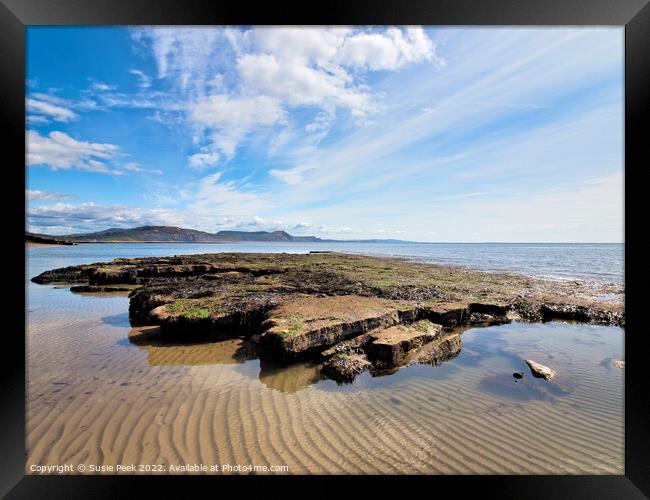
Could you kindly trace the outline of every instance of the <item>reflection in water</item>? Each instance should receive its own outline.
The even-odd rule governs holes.
[[[130,323],[128,313],[123,313],[107,316],[106,316],[101,319],[102,323],[110,325],[116,327],[121,327],[123,328],[130,327]]]
[[[498,373],[500,374],[491,375],[484,377],[480,382],[478,388],[482,391],[488,392],[499,396],[522,401],[534,399],[539,400],[553,401],[554,397],[565,396],[571,392],[559,384],[557,379],[548,381],[525,375],[522,379],[515,378],[512,373]]]
[[[147,363],[153,366],[185,365],[189,366],[206,365],[230,365],[242,363],[246,361],[256,359],[259,364],[259,380],[267,387],[286,393],[294,393],[321,380],[320,364],[311,362],[299,362],[288,365],[276,364],[266,360],[259,360],[256,346],[244,338],[238,338],[207,342],[172,343],[159,338],[159,327],[153,326],[132,328],[127,341],[147,351]]]
[[[257,346],[244,337],[214,341],[198,342],[173,342],[160,338],[160,330],[158,326],[133,327],[128,334],[128,343],[139,347],[147,351],[147,362],[153,366],[184,365],[188,366],[207,365],[233,365],[256,359],[259,365],[259,380],[267,387],[286,393],[294,393],[327,378],[320,373],[321,363],[312,359],[285,364],[259,358]],[[438,341],[432,342],[415,351],[405,358],[400,366],[388,369],[370,370],[371,377],[386,377],[394,375],[404,368],[416,364],[438,367],[444,363],[457,357],[461,351],[462,342],[459,335],[454,333]],[[107,324],[121,324],[123,314],[102,319]],[[440,370],[440,378],[451,376],[457,369],[450,365],[448,370]],[[119,341],[118,345],[125,345],[124,341]]]
[[[173,343],[159,338],[159,327],[155,326],[133,328],[129,333],[129,342],[147,351],[147,360],[150,365],[186,365],[190,366],[203,365],[227,365],[241,363],[247,360],[255,359],[257,355],[254,345],[242,338],[227,339],[215,342],[177,342]]]
[[[320,381],[323,377],[320,372],[320,364],[312,362],[299,362],[286,366],[280,366],[266,360],[260,360],[260,367],[259,380],[267,387],[286,393],[295,393],[307,387]]]
[[[349,390],[355,390],[361,387],[389,387],[425,376],[434,380],[443,381],[457,376],[465,369],[482,369],[485,374],[477,383],[477,389],[482,392],[517,401],[535,400],[553,402],[554,398],[569,395],[575,388],[575,375],[570,372],[571,360],[564,360],[561,367],[555,362],[556,377],[550,381],[537,379],[531,375],[523,359],[528,356],[552,364],[556,357],[541,346],[539,338],[528,338],[524,351],[508,337],[508,329],[500,330],[487,326],[483,328],[460,328],[449,331],[442,340],[429,343],[405,358],[401,366],[380,370],[371,369],[369,373],[365,373],[349,386]],[[288,394],[295,393],[320,382],[328,380],[319,388],[326,391],[342,389],[341,384],[335,384],[320,373],[321,364],[314,360],[299,361],[287,365],[259,358],[258,347],[244,337],[224,340],[203,342],[172,342],[160,338],[158,326],[133,327],[128,334],[128,345],[134,345],[146,351],[148,364],[152,366],[165,366],[234,365],[255,360],[259,367],[259,381],[269,388]],[[102,322],[115,326],[122,326],[129,321],[127,313],[102,318]],[[576,346],[599,346],[605,342],[585,342],[579,337],[572,340]],[[469,331],[470,347],[463,349],[462,334]],[[598,364],[611,368],[611,356]],[[523,373],[523,378],[514,378],[512,373]],[[125,341],[119,341],[119,345],[126,345]],[[441,344],[448,349],[440,350]],[[251,374],[248,369],[241,373]],[[431,373],[422,373],[432,369]]]

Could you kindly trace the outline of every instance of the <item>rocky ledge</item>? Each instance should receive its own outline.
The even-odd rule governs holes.
[[[565,320],[610,325],[624,325],[623,290],[620,286],[572,281],[552,281],[505,274],[476,272],[461,268],[420,263],[399,259],[319,252],[308,254],[257,254],[225,253],[154,258],[123,259],[46,271],[31,280],[40,284],[75,284],[70,290],[87,293],[130,290],[129,316],[133,325],[160,325],[160,339],[181,340],[207,340],[247,336],[258,346],[261,357],[288,362],[308,356],[321,356],[324,374],[342,382],[350,381],[365,369],[376,375],[412,363],[439,363],[460,353],[461,341],[456,331],[458,327],[516,320],[531,321]],[[614,301],[596,300],[601,296],[614,297]]]

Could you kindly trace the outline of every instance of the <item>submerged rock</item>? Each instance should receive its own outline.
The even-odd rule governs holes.
[[[552,379],[555,375],[555,371],[548,367],[544,365],[538,363],[532,360],[527,359],[525,361],[529,367],[533,375],[537,378],[543,378],[547,380]]]

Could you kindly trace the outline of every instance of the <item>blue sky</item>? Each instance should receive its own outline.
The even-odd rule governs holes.
[[[352,28],[156,27],[31,27],[27,28],[26,127],[28,230],[59,235],[148,224],[181,226],[213,232],[220,230],[285,230],[292,234],[341,239],[392,238],[422,241],[623,242],[623,28],[356,27]]]

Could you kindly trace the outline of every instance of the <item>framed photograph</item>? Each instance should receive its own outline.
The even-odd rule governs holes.
[[[507,498],[644,498],[650,494],[648,410],[639,283],[633,267],[644,228],[629,217],[645,210],[639,177],[646,148],[650,62],[650,10],[647,0],[541,2],[359,2],[324,6],[321,13],[275,5],[258,8],[230,3],[1,0],[0,11],[1,92],[10,191],[17,195],[6,213],[26,265],[7,263],[25,294],[9,292],[8,312],[26,310],[5,333],[10,373],[3,396],[1,493],[9,498],[120,497],[145,477],[207,476],[234,485],[339,479],[430,481]]]

